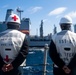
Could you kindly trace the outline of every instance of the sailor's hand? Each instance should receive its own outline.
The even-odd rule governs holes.
[[[68,74],[72,71],[66,66],[65,66],[62,68],[66,74]]]
[[[7,71],[6,64],[4,64],[2,68],[2,69],[5,73]]]
[[[9,71],[13,69],[13,68],[12,64],[8,64],[6,65],[7,71]]]
[[[2,70],[5,72],[12,70],[13,68],[12,64],[8,64],[6,65],[7,64],[3,65]]]

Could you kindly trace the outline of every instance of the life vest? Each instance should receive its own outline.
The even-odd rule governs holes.
[[[5,32],[0,33],[0,55],[2,56],[3,60],[6,64],[10,63],[15,59],[19,52],[22,46],[25,36],[26,35],[20,32],[20,31],[8,29],[9,30],[3,31]]]
[[[58,54],[59,54],[60,58],[64,61],[67,66],[71,60],[76,53],[76,33],[71,32],[71,31],[64,30],[60,32],[53,36],[52,39],[56,46]]]

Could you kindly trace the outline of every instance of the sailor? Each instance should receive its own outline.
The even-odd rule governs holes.
[[[28,44],[27,39],[25,34],[19,31],[18,30],[20,26],[20,17],[19,19],[18,15],[14,14],[11,14],[8,18],[6,22],[7,26],[7,30],[4,31],[0,33],[0,75],[21,75],[20,70],[19,72],[19,67],[23,62],[25,60],[28,53]]]
[[[70,63],[75,61],[71,60],[73,59],[75,54],[76,54],[76,33],[72,32],[71,29],[72,21],[71,16],[70,18],[67,14],[66,16],[62,17],[59,24],[60,24],[61,29],[62,31],[52,36],[51,42],[49,48],[49,55],[53,62],[54,62],[53,71],[54,75],[70,75],[72,71],[72,68],[70,67]]]

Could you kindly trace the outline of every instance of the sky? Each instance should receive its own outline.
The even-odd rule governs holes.
[[[43,31],[44,29],[43,34],[45,36],[51,33],[53,33],[54,25],[57,27],[57,32],[61,31],[59,24],[59,22],[62,16],[69,15],[72,19],[73,20],[72,29],[74,32],[74,24],[76,24],[76,0],[0,0],[0,21],[5,21],[5,18],[7,9],[12,9],[15,11],[13,12],[17,14],[16,10],[18,7],[25,12],[22,12],[21,17],[22,18],[30,18],[31,23],[31,27],[30,34],[33,35],[39,35],[40,33],[39,31],[41,20],[43,20]]]

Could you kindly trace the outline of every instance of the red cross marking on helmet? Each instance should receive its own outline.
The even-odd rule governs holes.
[[[7,62],[9,62],[9,58],[7,54],[4,60]]]
[[[11,18],[14,19],[15,22],[18,18],[14,15],[15,16]]]

